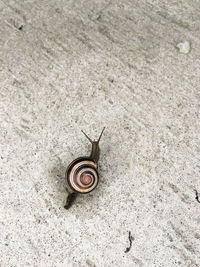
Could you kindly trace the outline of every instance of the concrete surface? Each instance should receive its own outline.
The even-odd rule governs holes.
[[[200,129],[199,123],[200,97],[199,89],[200,79],[200,21],[199,17],[200,2],[196,0],[187,1],[151,0],[145,1],[121,0],[117,1],[65,0],[0,0],[0,134],[1,138],[0,219],[0,266],[73,266],[106,266],[148,266],[164,267],[177,266],[200,266],[200,204],[194,190],[200,191],[199,135]],[[102,151],[99,170],[101,181],[97,190],[90,194],[79,198],[69,212],[63,209],[67,194],[64,185],[64,175],[66,167],[76,157],[90,154],[90,144],[81,132],[82,128],[93,140],[98,136],[103,126],[107,127],[101,143]],[[134,239],[131,250],[127,253],[123,253],[129,245],[128,234],[129,230]]]

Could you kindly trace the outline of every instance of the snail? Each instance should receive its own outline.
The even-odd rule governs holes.
[[[65,209],[69,209],[73,203],[77,196],[77,194],[85,194],[89,193],[94,190],[97,186],[99,181],[98,168],[98,162],[100,154],[100,150],[99,143],[101,139],[105,127],[104,127],[97,141],[92,141],[88,135],[82,130],[83,133],[90,142],[91,142],[92,146],[92,150],[90,156],[86,157],[80,157],[71,162],[68,167],[65,174],[66,184],[67,189],[69,192],[66,203],[64,207]]]

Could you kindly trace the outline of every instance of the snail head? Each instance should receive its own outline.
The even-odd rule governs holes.
[[[82,132],[91,143],[92,145],[92,150],[90,156],[90,158],[94,160],[97,163],[99,159],[100,151],[99,143],[101,139],[103,133],[105,129],[105,127],[104,127],[97,141],[92,141],[90,137],[82,130],[81,130]]]

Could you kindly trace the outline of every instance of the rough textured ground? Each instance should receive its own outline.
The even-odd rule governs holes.
[[[57,266],[77,267],[142,266],[147,267],[200,266],[200,204],[194,190],[200,191],[199,132],[200,102],[200,34],[200,2],[196,0],[185,1],[155,0],[143,1],[126,0],[122,1],[75,0],[0,0],[0,140],[1,144],[0,187],[0,266]],[[90,145],[81,132],[81,128],[94,139],[98,136],[103,126],[107,127],[101,143],[102,152],[99,171],[101,179],[98,189],[91,194],[79,197],[73,207],[68,211],[62,209],[67,195],[64,185],[64,174],[67,166],[75,157],[90,154]],[[127,253],[123,253],[129,245],[128,234],[129,230],[134,238],[131,250]],[[190,47],[184,48],[185,41]]]

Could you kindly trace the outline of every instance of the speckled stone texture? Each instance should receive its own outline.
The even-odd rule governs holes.
[[[32,266],[41,267],[132,267],[136,266],[147,267],[200,267],[200,204],[197,200],[200,192],[200,111],[200,34],[200,5],[198,0],[185,1],[155,0],[144,1],[126,0],[107,1],[91,0],[0,0],[0,7],[0,165],[0,267]],[[73,206],[68,211],[63,208],[67,195],[64,178],[67,165],[77,157],[89,155],[91,147],[89,142],[81,132],[81,128],[93,139],[97,138],[104,125],[106,129],[101,142],[101,154],[99,170],[100,183],[97,189],[89,195],[79,196]],[[126,249],[129,245],[129,230],[133,238],[131,250],[125,254]],[[179,45],[188,43],[186,48]]]

